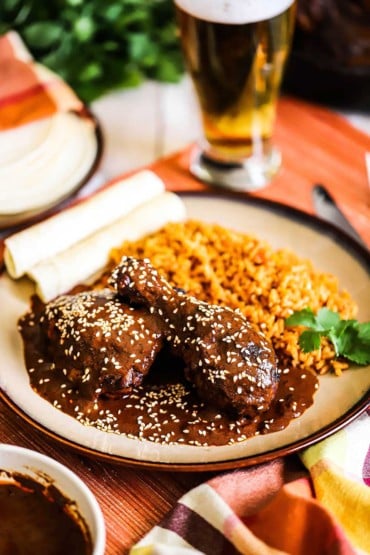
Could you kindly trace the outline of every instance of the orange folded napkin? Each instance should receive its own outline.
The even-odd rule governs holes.
[[[0,37],[0,130],[7,130],[51,115],[59,111],[81,111],[83,105],[71,88],[60,78],[44,66],[35,62],[17,33],[12,31]]]
[[[244,470],[239,470],[218,476],[195,488],[183,496],[165,519],[151,530],[142,540],[131,549],[130,555],[232,555],[236,554],[257,555],[347,555],[369,553],[369,519],[370,515],[369,464],[369,432],[370,418],[365,414],[344,430],[304,451],[301,457],[308,469],[303,467],[297,457],[289,457]]]

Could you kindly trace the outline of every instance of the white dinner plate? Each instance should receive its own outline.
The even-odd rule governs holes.
[[[319,378],[320,386],[315,396],[313,405],[301,416],[290,423],[285,430],[252,438],[238,444],[219,446],[163,445],[104,432],[92,427],[87,427],[55,408],[31,389],[23,360],[21,339],[16,327],[19,316],[27,310],[32,287],[28,281],[12,281],[4,274],[0,280],[0,386],[2,398],[30,424],[58,441],[82,452],[104,459],[131,465],[173,470],[213,470],[246,466],[295,452],[331,434],[351,421],[365,409],[369,398],[370,380],[369,367],[352,367],[340,377],[326,375]],[[218,223],[229,228],[255,235],[267,241],[275,248],[282,247],[292,249],[299,256],[310,259],[318,270],[332,273],[338,277],[341,288],[347,289],[359,306],[358,320],[370,321],[369,277],[370,259],[366,250],[329,225],[303,213],[271,202],[235,194],[187,193],[182,196],[186,205],[189,218]]]

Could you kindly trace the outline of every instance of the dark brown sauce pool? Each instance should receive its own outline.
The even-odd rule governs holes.
[[[200,446],[233,444],[254,436],[284,429],[292,419],[299,417],[313,402],[313,396],[318,386],[317,376],[312,373],[300,373],[296,370],[283,369],[276,397],[270,409],[252,420],[245,417],[236,418],[201,402],[192,387],[182,376],[182,371],[179,361],[162,356],[156,363],[155,381],[149,379],[131,393],[118,400],[100,398],[97,402],[84,399],[72,387],[60,369],[54,367],[53,361],[48,359],[39,327],[28,320],[24,318],[21,330],[25,348],[25,360],[32,388],[41,396],[57,408],[79,420],[82,424],[94,427],[107,432],[123,434],[131,438],[145,439],[157,443],[172,444],[176,443]]]
[[[92,544],[89,532],[84,522],[77,515],[73,503],[64,497],[60,491],[51,484],[45,486],[30,478],[19,474],[11,474],[8,479],[0,479],[0,555],[92,555]],[[0,471],[4,476],[8,473]]]

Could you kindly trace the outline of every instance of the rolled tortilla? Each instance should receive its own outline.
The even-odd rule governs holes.
[[[127,240],[134,241],[159,229],[169,222],[183,221],[186,216],[185,204],[175,193],[165,192],[135,209],[126,216],[120,219],[113,224],[99,231],[55,256],[34,266],[28,273],[29,277],[35,281],[37,294],[46,302],[59,295],[66,292],[79,283],[83,283],[98,272],[102,270],[107,263],[111,249],[118,246]]]
[[[67,249],[72,245],[80,241],[129,213],[138,206],[163,193],[164,185],[160,178],[152,172],[145,170],[125,179],[121,180],[86,200],[41,222],[12,235],[5,240],[4,262],[9,275],[14,278],[20,277],[37,264]]]

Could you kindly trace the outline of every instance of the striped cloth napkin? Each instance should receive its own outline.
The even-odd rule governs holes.
[[[195,488],[183,496],[166,518],[131,549],[130,555],[231,555],[235,554],[262,555],[348,555],[370,552],[370,453],[369,449],[370,429],[370,417],[365,413],[353,423],[329,438],[302,452],[300,458],[292,456],[248,469],[235,471],[218,476]]]
[[[10,129],[51,115],[59,111],[81,111],[83,105],[71,88],[60,78],[41,64],[35,62],[18,34],[14,31],[11,31],[0,37],[0,131]]]

